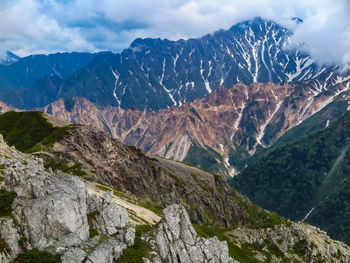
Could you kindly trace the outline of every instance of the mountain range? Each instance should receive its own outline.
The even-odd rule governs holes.
[[[343,81],[335,66],[327,66],[317,65],[310,56],[296,49],[287,49],[292,32],[276,23],[256,18],[256,19],[238,24],[225,31],[223,30],[195,39],[172,41],[156,39],[136,39],[129,47],[119,54],[115,54],[108,52],[100,53],[95,56],[86,54],[59,54],[47,56],[32,56],[24,58],[3,69],[7,76],[15,76],[3,82],[1,91],[9,91],[0,96],[4,102],[20,108],[29,109],[35,107],[41,107],[60,98],[83,97],[101,106],[109,105],[116,106],[126,109],[130,108],[142,110],[149,109],[157,110],[181,105],[207,95],[220,86],[230,87],[239,82],[249,85],[254,82],[295,82],[317,78],[326,87],[334,83]],[[29,93],[31,98],[27,99]]]
[[[256,18],[200,38],[174,41],[155,39],[137,39],[126,49],[118,54],[103,52],[95,54],[81,53],[67,53],[48,55],[37,55],[5,61],[0,64],[0,90],[1,112],[35,109],[49,114],[21,118],[4,115],[0,127],[6,142],[20,150],[40,155],[45,161],[45,168],[74,174],[120,191],[158,212],[174,202],[180,203],[188,212],[193,223],[206,226],[201,234],[211,237],[213,232],[220,235],[217,227],[259,227],[258,236],[273,237],[259,228],[265,224],[276,223],[274,215],[256,206],[227,185],[224,179],[234,176],[229,182],[258,205],[294,220],[305,220],[327,231],[333,237],[348,243],[347,161],[348,139],[348,111],[350,103],[350,74],[333,65],[319,65],[299,47],[290,48],[291,31],[271,21]],[[246,241],[267,260],[262,248],[289,250],[275,242],[264,246],[253,238],[248,238],[235,230],[233,235],[242,237],[239,248],[243,250]],[[45,133],[34,127],[42,121],[41,116],[55,116],[77,124],[56,130],[45,123]],[[287,223],[275,231],[290,231]],[[193,165],[217,175],[213,175],[187,165]],[[224,240],[230,243],[229,233],[225,230]],[[297,222],[294,229],[306,229]],[[313,262],[308,259],[298,257],[301,262]],[[90,125],[98,129],[88,128],[79,124]],[[28,130],[31,134],[22,134],[21,130]],[[62,138],[68,129],[70,136]],[[14,124],[25,125],[13,128]],[[104,132],[108,132],[113,138],[108,137]],[[207,225],[216,227],[208,230]],[[198,233],[204,228],[197,227]],[[254,262],[252,258],[245,262]]]
[[[349,87],[349,76],[341,72],[334,66],[317,65],[310,56],[297,49],[289,49],[288,45],[292,32],[274,22],[257,19],[236,24],[227,31],[222,30],[198,39],[172,41],[156,39],[136,39],[129,48],[118,54],[107,52],[92,54],[68,53],[64,54],[29,56],[2,68],[3,76],[0,100],[13,107],[24,109],[40,108],[44,111],[77,123],[91,124],[108,132],[128,145],[135,145],[152,154],[187,162],[226,176],[235,174],[242,169],[257,150],[270,146],[285,133],[342,96]],[[199,152],[206,158],[196,158]],[[74,101],[81,101],[76,109]]]

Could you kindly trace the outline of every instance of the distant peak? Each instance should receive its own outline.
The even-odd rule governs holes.
[[[7,51],[5,56],[1,58],[0,59],[0,64],[7,65],[9,65],[16,62],[20,59],[21,59],[20,57],[10,51]]]

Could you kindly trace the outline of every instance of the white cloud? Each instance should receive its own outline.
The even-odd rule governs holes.
[[[303,42],[305,48],[316,59],[322,63],[348,64],[350,60],[350,15],[349,0],[251,0],[247,1],[235,0],[145,0],[55,0],[2,0],[4,4],[0,5],[0,49],[3,53],[8,49],[24,55],[29,53],[65,51],[89,51],[106,50],[119,51],[128,46],[132,40],[138,37],[158,37],[172,39],[198,37],[222,28],[226,29],[238,22],[258,16],[273,20],[291,28],[290,18],[296,16],[301,17],[305,22],[294,28],[295,34],[294,43]]]

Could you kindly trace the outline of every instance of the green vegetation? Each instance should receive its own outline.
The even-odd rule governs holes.
[[[274,225],[283,223],[288,224],[288,221],[275,213],[271,212],[268,211],[263,209],[242,196],[236,191],[233,188],[232,192],[232,196],[235,202],[242,208],[243,208],[247,215],[247,221],[249,221],[245,224],[249,227],[256,228],[260,228],[271,227]]]
[[[27,241],[27,238],[23,236],[22,235],[18,241],[19,246],[23,249],[24,245]]]
[[[9,252],[9,248],[7,243],[6,242],[3,238],[0,238],[0,253],[7,253]]]
[[[17,258],[14,261],[14,263],[60,263],[61,261],[59,256],[58,255],[54,255],[48,252],[44,251],[40,251],[36,249],[34,249],[25,253],[19,254]]]
[[[332,171],[332,167],[349,142],[350,134],[350,112],[346,114],[336,121],[330,124],[328,128],[312,133],[286,145],[278,147],[269,151],[259,159],[247,167],[241,174],[230,180],[231,184],[239,191],[246,195],[254,202],[270,210],[292,219],[301,220],[315,206],[315,210],[307,217],[309,222],[324,229],[334,238],[350,243],[350,238],[348,234],[350,230],[350,184],[349,180],[350,170],[350,150],[346,152],[344,160],[341,160]]]
[[[294,244],[292,253],[294,253],[301,257],[305,256],[307,254],[307,250],[308,244],[306,239],[301,239],[303,240],[300,240]]]
[[[100,215],[100,213],[97,209],[96,211],[91,212],[87,215],[89,227],[89,234],[90,238],[92,238],[98,235],[99,234],[97,230],[94,228],[93,223],[93,222],[96,218],[96,217]]]
[[[191,106],[190,110],[201,122],[202,120],[200,116],[196,110],[192,107]]]
[[[89,234],[90,238],[92,238],[100,234],[98,232],[96,229],[92,228],[89,229]]]
[[[142,235],[147,232],[151,231],[151,227],[147,225],[140,225],[136,226],[136,233],[135,238],[134,245],[125,249],[123,252],[122,256],[115,262],[118,263],[131,263],[129,262],[137,263],[141,263],[143,262],[142,258],[147,256],[147,251],[149,251],[150,250],[149,243],[143,240],[141,240]]]
[[[229,157],[229,164],[233,166],[239,170],[242,170],[247,164],[251,158],[250,154],[242,147],[236,145],[236,149],[231,149]]]
[[[82,164],[78,163],[70,164],[69,161],[59,157],[53,158],[46,156],[45,157],[44,166],[46,169],[50,168],[54,171],[59,170],[63,172],[82,177],[84,177],[88,174],[82,169]]]
[[[105,185],[97,184],[96,187],[97,188],[100,190],[107,192],[107,191],[111,191],[113,190],[109,187],[103,186]]]
[[[193,225],[198,235],[206,238],[210,238],[216,236],[219,240],[223,241],[227,241],[228,246],[229,250],[229,255],[233,258],[237,260],[241,263],[254,263],[271,262],[272,255],[282,260],[281,262],[287,262],[284,254],[279,247],[270,240],[266,240],[261,244],[256,243],[252,244],[248,243],[243,243],[239,245],[235,243],[235,238],[231,234],[232,229],[213,227],[214,226],[197,225]],[[256,258],[257,252],[265,256],[265,260],[261,261]]]
[[[11,207],[15,197],[16,197],[16,194],[11,192],[6,191],[6,190],[1,188],[0,191],[0,217],[10,216],[12,211],[12,207]]]
[[[23,151],[33,152],[41,149],[37,144],[40,143],[43,145],[52,146],[54,142],[55,142],[66,135],[68,131],[69,127],[53,127],[53,125],[47,121],[41,112],[33,111],[31,112],[8,112],[4,114],[0,115],[0,132],[4,137],[5,141],[10,145],[14,145],[18,150]]]
[[[197,143],[193,143],[190,148],[186,157],[184,160],[185,163],[188,163],[193,165],[210,172],[215,173],[226,169],[224,165],[223,164],[224,162],[221,155],[208,146],[206,146],[206,150],[198,144]]]

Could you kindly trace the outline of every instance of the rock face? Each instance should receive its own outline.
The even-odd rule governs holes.
[[[0,218],[0,235],[7,244],[8,252],[0,254],[0,262],[10,262],[23,250],[29,250],[35,248],[41,250],[47,250],[55,254],[60,254],[63,263],[74,262],[111,263],[121,255],[123,249],[133,244],[135,235],[134,225],[128,225],[128,212],[111,201],[110,194],[99,197],[87,194],[84,182],[79,178],[60,172],[45,171],[41,160],[22,154],[0,142],[0,154],[6,153],[6,157],[0,156],[0,165],[4,167],[4,186],[7,191],[17,193],[12,205],[13,210],[10,218]],[[97,236],[90,238],[89,232],[96,228]],[[93,217],[89,216],[92,211],[96,215]],[[19,239],[23,239],[20,247]]]
[[[87,240],[89,236],[89,228],[86,215],[87,214],[86,195],[85,187],[84,183],[77,178],[60,173],[53,175],[43,171],[41,166],[34,164],[29,166],[18,162],[11,162],[10,160],[4,163],[6,167],[10,167],[6,170],[5,185],[8,190],[17,194],[17,197],[15,202],[14,217],[19,225],[26,225],[27,238],[32,246],[39,249],[45,249],[49,247],[57,240],[68,246],[76,246]]]
[[[238,262],[228,256],[228,247],[226,241],[222,242],[217,239],[217,237],[206,239],[199,237],[193,227],[186,211],[183,206],[175,204],[167,207],[163,212],[164,215],[155,232],[155,241],[151,242],[153,251],[150,253],[156,255],[151,259],[145,260],[145,262],[155,262],[153,263],[168,262],[178,263],[185,262],[199,262],[236,263]]]

